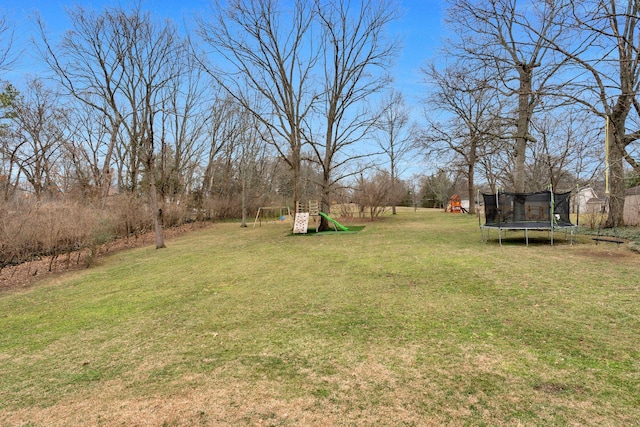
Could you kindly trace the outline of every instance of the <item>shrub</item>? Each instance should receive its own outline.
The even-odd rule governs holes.
[[[107,204],[108,215],[114,217],[116,225],[115,235],[124,238],[136,237],[153,229],[153,223],[150,211],[140,198],[130,194],[124,194],[110,197]]]
[[[0,257],[2,266],[17,264],[45,256],[51,256],[50,270],[54,260],[61,255],[70,253],[84,248],[91,240],[92,231],[95,227],[96,216],[92,207],[72,202],[54,201],[41,201],[26,199],[11,203],[2,213],[2,223],[0,234],[3,243]]]
[[[354,195],[354,200],[360,207],[360,215],[362,216],[367,211],[371,221],[383,215],[387,211],[387,206],[391,205],[394,199],[394,195],[391,191],[391,178],[389,174],[383,171],[379,171],[370,178],[361,178],[358,182],[357,190]]]
[[[21,198],[0,204],[0,269],[49,256],[49,270],[53,269],[55,261],[62,255],[67,255],[66,262],[71,263],[71,253],[78,253],[78,264],[81,251],[88,253],[84,260],[88,267],[92,264],[99,252],[102,245],[112,242],[119,238],[129,239],[153,230],[153,218],[152,213],[145,199],[131,194],[123,194],[109,197],[106,203],[93,203],[86,199],[81,201],[66,199],[37,200],[33,198]],[[163,208],[163,226],[167,228],[179,226],[191,220],[192,210],[185,205],[171,204],[167,203]],[[211,206],[219,215],[230,216],[236,214],[240,207],[232,204],[223,209],[223,201],[219,200]]]

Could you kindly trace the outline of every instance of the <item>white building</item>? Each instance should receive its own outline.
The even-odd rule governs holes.
[[[578,192],[572,196],[571,205],[571,209],[572,213],[594,213],[593,210],[596,203],[599,199],[595,191],[590,187],[585,187],[578,190]]]

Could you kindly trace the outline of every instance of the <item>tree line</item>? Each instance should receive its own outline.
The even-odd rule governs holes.
[[[212,1],[209,9],[196,15],[187,29],[143,9],[140,3],[97,10],[77,6],[68,10],[69,30],[52,35],[44,19],[35,15],[32,49],[42,67],[40,74],[19,82],[5,81],[0,98],[1,184],[4,211],[25,212],[24,204],[36,201],[67,200],[93,206],[100,212],[115,212],[114,206],[135,206],[145,212],[136,224],[156,231],[156,248],[164,247],[163,227],[170,223],[210,217],[247,219],[258,207],[319,198],[322,210],[329,213],[335,201],[388,205],[442,205],[453,191],[467,191],[472,212],[477,189],[531,191],[549,186],[569,191],[577,185],[608,181],[610,208],[607,226],[622,226],[625,184],[640,171],[637,155],[639,105],[636,96],[639,81],[637,24],[640,13],[638,1],[592,0],[527,1],[519,0],[449,0],[445,13],[447,33],[440,52],[421,69],[425,91],[418,107],[410,107],[400,88],[395,88],[389,71],[403,44],[388,29],[401,15],[400,5],[392,1],[298,0],[237,0],[229,2]],[[0,69],[6,76],[22,53],[7,16],[0,21]],[[608,128],[608,152],[604,155],[604,128]]]
[[[634,0],[555,0],[540,2],[517,0],[449,0],[446,18],[452,35],[445,40],[442,52],[444,60],[430,60],[424,71],[430,84],[429,103],[448,115],[428,120],[427,139],[442,150],[453,153],[463,175],[469,182],[469,197],[472,201],[476,178],[479,174],[490,189],[503,188],[519,192],[543,189],[545,183],[559,189],[570,190],[577,185],[605,181],[609,212],[606,227],[623,226],[623,211],[626,185],[640,175],[638,148],[640,105],[637,98],[640,67],[638,28],[640,3]]]

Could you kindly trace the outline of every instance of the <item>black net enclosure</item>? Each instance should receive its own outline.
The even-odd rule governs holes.
[[[499,192],[490,194],[483,194],[485,217],[485,223],[482,227],[513,230],[548,230],[552,232],[556,229],[566,229],[576,227],[571,223],[570,214],[570,202],[571,192],[561,193],[555,193],[548,190],[529,193]]]

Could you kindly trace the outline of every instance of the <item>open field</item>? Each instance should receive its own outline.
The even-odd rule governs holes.
[[[476,218],[431,210],[407,211],[370,224],[358,233],[290,237],[287,223],[244,229],[235,224],[220,224],[169,240],[164,251],[151,246],[120,252],[102,260],[93,268],[48,278],[34,287],[0,293],[0,426],[343,426],[536,425],[603,426],[640,425],[640,254],[609,244],[596,245],[584,235],[572,247],[557,235],[555,247],[531,235],[529,248],[522,239],[482,243]]]

